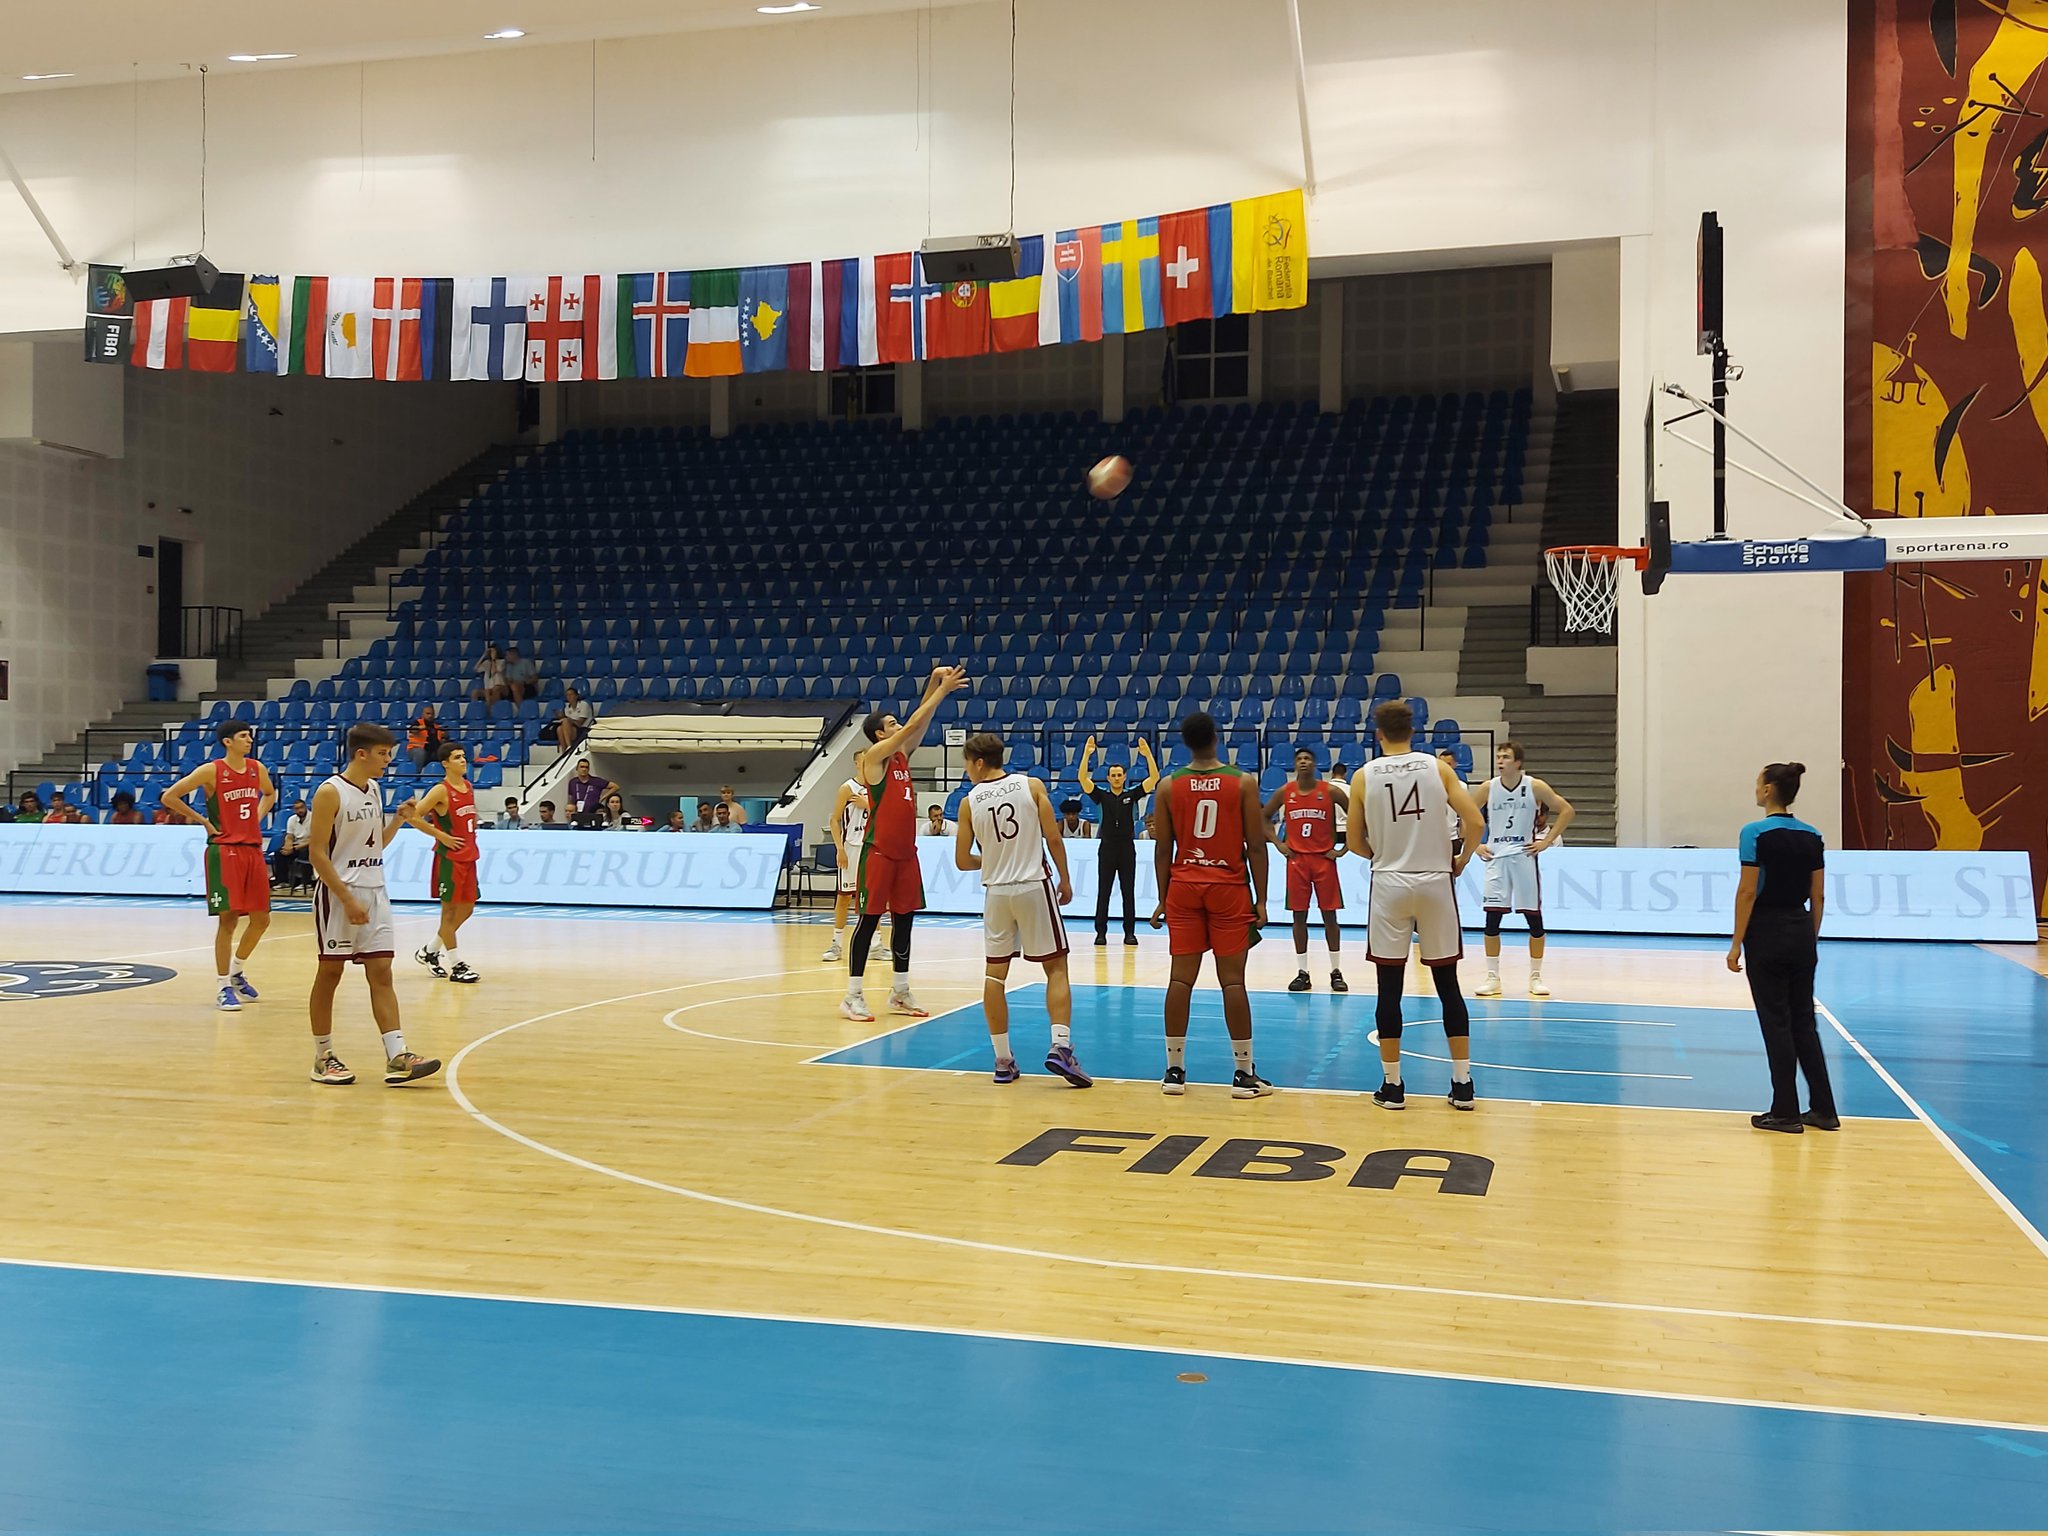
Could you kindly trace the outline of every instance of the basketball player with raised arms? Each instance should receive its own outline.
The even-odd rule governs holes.
[[[1191,754],[1190,765],[1165,778],[1156,794],[1150,820],[1160,904],[1152,919],[1156,927],[1163,913],[1168,928],[1171,971],[1165,1006],[1166,1065],[1161,1092],[1174,1097],[1186,1093],[1185,1048],[1193,990],[1205,954],[1213,954],[1235,1063],[1231,1092],[1236,1099],[1272,1094],[1273,1086],[1257,1074],[1253,1058],[1252,1021],[1245,981],[1246,961],[1266,899],[1267,824],[1261,816],[1255,777],[1219,761],[1215,720],[1205,713],[1194,713],[1181,722],[1181,737]]]
[[[429,894],[440,903],[441,916],[437,938],[417,951],[414,958],[438,977],[461,983],[475,984],[482,977],[458,952],[458,932],[472,914],[479,899],[477,816],[464,747],[448,742],[439,752],[444,780],[430,789],[419,803],[419,813],[435,841]]]
[[[270,923],[270,873],[264,854],[263,824],[277,801],[277,792],[267,769],[252,757],[254,734],[249,722],[229,720],[216,727],[223,756],[198,767],[170,787],[161,797],[163,805],[184,820],[205,826],[208,834],[205,859],[208,912],[217,919],[214,947],[217,973],[217,1008],[238,1012],[243,1000],[256,1001],[260,995],[246,977],[244,967]],[[205,812],[193,809],[183,798],[197,789],[205,793]],[[248,921],[237,950],[234,930],[244,917]]]
[[[883,710],[871,714],[862,726],[867,745],[855,758],[855,778],[866,788],[870,804],[858,878],[861,916],[849,950],[849,986],[840,1011],[847,1020],[872,1023],[874,1016],[864,997],[864,975],[873,940],[883,915],[891,916],[892,986],[889,1005],[893,1013],[922,1018],[929,1016],[910,993],[909,976],[913,919],[925,902],[916,845],[918,813],[908,755],[921,746],[937,708],[944,699],[967,685],[964,668],[942,665],[931,672],[921,702],[906,722]]]
[[[1524,774],[1525,754],[1520,744],[1508,739],[1495,750],[1496,774],[1481,787],[1477,802],[1486,821],[1486,841],[1477,848],[1477,856],[1486,863],[1484,890],[1486,976],[1474,995],[1481,998],[1501,997],[1500,965],[1502,921],[1509,911],[1521,913],[1528,927],[1529,995],[1542,998],[1551,994],[1541,975],[1545,944],[1538,855],[1556,844],[1576,813],[1571,804],[1540,779]]]
[[[1405,701],[1389,700],[1374,712],[1382,752],[1358,771],[1353,780],[1348,827],[1350,850],[1372,860],[1367,949],[1377,974],[1376,1022],[1384,1080],[1372,1101],[1386,1110],[1406,1108],[1401,1060],[1402,994],[1411,933],[1419,936],[1423,963],[1428,967],[1440,1001],[1452,1068],[1449,1102],[1458,1110],[1474,1108],[1469,1045],[1469,1011],[1459,988],[1456,966],[1462,955],[1462,932],[1453,884],[1479,842],[1482,824],[1470,794],[1451,766],[1413,747],[1413,713]],[[1465,852],[1455,854],[1445,807],[1456,811]]]
[[[1008,1085],[1022,1076],[1009,1041],[1006,983],[1011,961],[1019,956],[1044,967],[1050,1040],[1044,1068],[1080,1089],[1093,1085],[1075,1057],[1071,1040],[1072,1002],[1068,963],[1069,945],[1060,909],[1073,896],[1063,841],[1047,790],[1037,778],[1004,771],[1005,747],[1000,737],[984,732],[969,737],[963,747],[964,768],[971,784],[956,831],[956,866],[963,871],[980,870],[984,891],[985,978],[984,1007],[995,1058],[994,1083]]]
[[[384,850],[401,825],[412,824],[430,833],[410,799],[387,819],[378,781],[393,757],[397,738],[383,726],[365,722],[350,728],[345,741],[346,767],[320,785],[313,798],[307,848],[319,887],[315,894],[314,911],[318,964],[308,1006],[314,1049],[313,1082],[330,1085],[352,1085],[357,1077],[337,1056],[332,1045],[333,1002],[346,963],[362,965],[386,1059],[384,1082],[395,1086],[434,1074],[442,1063],[406,1049],[392,973],[395,930],[385,879]]]
[[[857,895],[862,849],[869,812],[868,790],[858,780],[850,778],[841,786],[828,824],[835,850],[838,875],[831,942],[821,958],[826,964],[843,959],[843,942],[847,915]]]
[[[1291,915],[1299,973],[1289,986],[1290,992],[1308,992],[1312,987],[1308,966],[1308,912],[1311,895],[1321,912],[1330,962],[1330,990],[1341,994],[1350,990],[1339,965],[1341,935],[1340,914],[1342,901],[1337,862],[1336,817],[1348,804],[1348,789],[1322,780],[1314,751],[1304,746],[1294,752],[1294,777],[1266,800],[1263,813],[1269,826],[1277,815],[1282,823],[1278,848],[1287,862],[1287,905]]]

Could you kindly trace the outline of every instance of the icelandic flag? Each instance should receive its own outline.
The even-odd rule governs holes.
[[[689,272],[639,273],[630,276],[630,311],[632,317],[634,376],[646,378],[684,377],[688,340],[690,308]]]

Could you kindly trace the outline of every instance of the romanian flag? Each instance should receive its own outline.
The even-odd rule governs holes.
[[[737,269],[718,269],[691,273],[688,341],[684,371],[690,377],[733,376],[743,372],[739,324],[739,274]]]
[[[1011,281],[991,283],[988,290],[993,349],[1000,352],[1030,349],[1040,345],[1040,309],[1044,260],[1045,237],[1029,235],[1018,242],[1018,276]]]

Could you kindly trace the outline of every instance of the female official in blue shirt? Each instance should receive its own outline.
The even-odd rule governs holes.
[[[1752,1117],[1753,1127],[1798,1135],[1808,1127],[1835,1132],[1840,1126],[1816,1021],[1814,980],[1824,901],[1824,842],[1818,830],[1796,819],[1789,810],[1798,793],[1805,768],[1799,763],[1772,763],[1762,769],[1755,786],[1756,803],[1766,814],[1743,828],[1740,841],[1742,875],[1737,894],[1728,969],[1739,973],[1748,961],[1748,981],[1767,1052],[1773,1092],[1770,1110]],[[1810,1107],[1803,1116],[1799,1110],[1798,1074],[1806,1077]]]

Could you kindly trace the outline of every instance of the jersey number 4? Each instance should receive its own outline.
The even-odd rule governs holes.
[[[1385,786],[1389,799],[1392,816],[1396,819],[1409,818],[1422,819],[1425,815],[1418,783],[1409,786],[1406,794],[1397,804],[1395,800],[1395,786],[1391,784]]]

